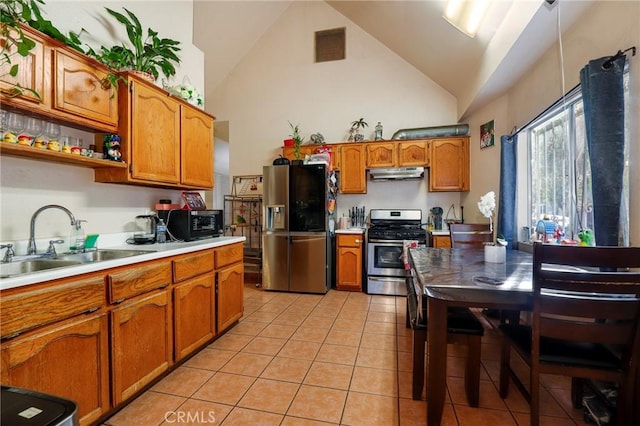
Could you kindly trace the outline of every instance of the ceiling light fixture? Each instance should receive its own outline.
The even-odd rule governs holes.
[[[475,37],[481,22],[489,6],[490,0],[448,0],[443,16],[448,22],[471,38]]]

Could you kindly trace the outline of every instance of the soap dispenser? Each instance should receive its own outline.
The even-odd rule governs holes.
[[[85,232],[82,226],[82,222],[87,222],[84,220],[76,220],[72,227],[70,240],[69,245],[70,243],[70,251],[79,252],[84,250],[85,242]]]

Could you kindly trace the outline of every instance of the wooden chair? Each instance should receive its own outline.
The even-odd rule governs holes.
[[[493,237],[489,224],[457,224],[453,223],[449,225],[451,243],[452,248],[461,249],[468,249],[481,247],[493,241]]]
[[[465,392],[470,406],[477,407],[479,403],[479,391],[481,363],[481,339],[484,333],[484,329],[480,321],[468,308],[460,307],[449,307],[447,321],[448,331],[448,343],[462,344],[467,346],[467,354],[465,372]],[[425,376],[425,346],[427,329],[426,312],[424,312],[421,319],[418,314],[418,296],[412,278],[407,278],[407,328],[412,327],[413,337],[412,397],[415,401],[421,399]]]
[[[583,247],[546,245],[538,243],[534,244],[533,296],[532,325],[508,324],[499,325],[503,336],[500,373],[500,393],[503,398],[507,396],[510,377],[531,403],[531,426],[539,425],[540,399],[540,373],[572,376],[572,396],[574,406],[580,404],[584,378],[618,383],[617,412],[618,426],[635,424],[633,411],[634,391],[640,353],[640,272],[625,272],[630,268],[640,268],[640,248],[618,247]],[[512,347],[530,367],[530,388],[528,392],[509,365]]]

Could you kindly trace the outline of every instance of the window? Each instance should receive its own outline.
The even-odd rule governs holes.
[[[525,129],[530,163],[528,182],[528,217],[524,225],[533,232],[539,220],[546,216],[555,223],[565,234],[567,238],[577,239],[577,232],[583,228],[593,229],[593,203],[591,193],[591,177],[586,143],[585,124],[581,90],[578,86]],[[624,72],[625,111],[625,163],[621,212],[621,234],[623,239],[619,245],[628,245],[629,231],[629,136],[628,124],[630,120],[629,85],[629,72]]]

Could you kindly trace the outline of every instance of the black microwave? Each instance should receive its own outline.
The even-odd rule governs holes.
[[[223,223],[223,210],[169,210],[166,214],[165,222],[171,239],[190,241],[221,236],[224,232]]]

